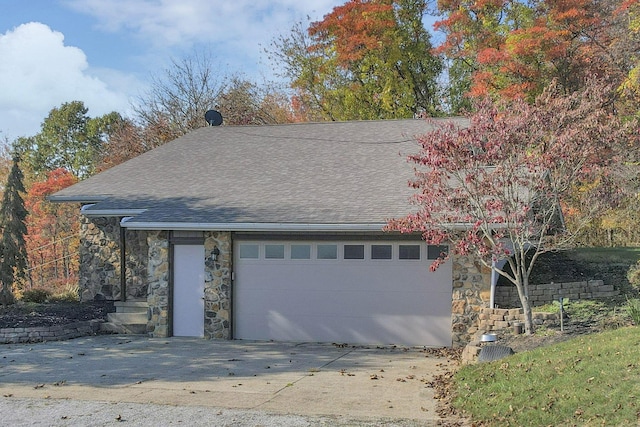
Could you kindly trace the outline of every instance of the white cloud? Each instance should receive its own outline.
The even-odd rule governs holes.
[[[234,70],[255,73],[259,68],[258,63],[262,55],[262,49],[280,34],[286,34],[296,22],[306,20],[307,15],[316,20],[320,19],[336,5],[343,4],[345,0],[257,0],[237,0],[227,1],[191,0],[67,0],[66,4],[78,12],[89,15],[97,21],[98,30],[116,33],[128,33],[161,55],[174,55],[178,50],[188,51],[195,45],[203,45]]]
[[[159,46],[178,46],[206,40],[212,41],[225,39],[242,41],[249,40],[256,43],[276,32],[285,31],[297,20],[303,19],[308,15],[318,20],[336,5],[343,4],[345,0],[276,0],[266,1],[246,0],[224,1],[198,0],[90,0],[69,0],[65,3],[75,10],[93,16],[99,23],[99,28],[106,31],[115,32],[123,30],[131,31],[150,43],[154,43]]]
[[[123,112],[128,105],[127,97],[114,91],[102,80],[90,74],[86,56],[83,51],[75,47],[65,46],[63,33],[54,31],[42,23],[30,22],[0,35],[0,80],[4,88],[0,92],[0,132],[12,139],[19,136],[29,136],[38,132],[42,121],[51,109],[69,101],[82,100],[89,109],[89,114],[95,117],[114,110]]]

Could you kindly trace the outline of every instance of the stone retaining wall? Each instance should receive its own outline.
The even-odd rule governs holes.
[[[100,326],[103,320],[91,320],[89,321],[82,321],[69,324],[44,327],[14,328],[6,328],[0,329],[0,344],[37,342],[66,340],[91,335],[96,335],[100,330]]]
[[[592,280],[592,281],[556,283],[533,285],[529,285],[529,299],[531,306],[538,306],[548,304],[562,297],[570,300],[606,298],[619,295],[619,291],[615,290],[613,285],[605,285],[602,280]],[[521,306],[516,287],[512,285],[501,285],[496,287],[495,302],[496,306],[503,308],[511,308]]]
[[[500,309],[482,308],[478,318],[478,333],[483,333],[496,331],[506,329],[512,327],[514,323],[524,323],[524,318],[523,309]],[[559,320],[559,315],[555,313],[533,312],[532,317],[533,324],[538,326],[542,325],[547,326],[552,326],[558,324]]]
[[[479,354],[483,345],[492,345],[485,343],[480,343],[481,334],[502,330],[513,327],[515,323],[522,323],[524,329],[524,318],[523,309],[499,309],[483,308],[478,316],[478,331],[474,340],[470,341],[464,348],[461,355],[461,360],[462,364],[467,364],[476,363]],[[532,312],[532,318],[534,325],[554,326],[560,322],[559,314],[542,312]]]

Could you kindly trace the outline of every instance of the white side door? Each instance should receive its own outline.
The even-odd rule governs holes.
[[[205,265],[203,245],[174,245],[174,272],[173,295],[173,336],[204,337],[204,277]]]

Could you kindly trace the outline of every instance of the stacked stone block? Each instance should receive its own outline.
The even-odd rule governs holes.
[[[500,309],[482,308],[478,318],[478,329],[479,333],[493,332],[513,327],[514,323],[524,323],[524,318],[523,309]],[[538,325],[551,326],[555,325],[559,322],[559,318],[558,314],[553,313],[533,312],[532,317],[534,325]]]
[[[100,320],[90,320],[61,325],[37,327],[15,328],[6,328],[0,329],[0,344],[36,342],[65,340],[85,336],[97,334],[100,330],[100,324],[104,321]]]
[[[474,340],[471,340],[464,348],[461,355],[461,364],[467,364],[476,363],[483,344],[484,345],[492,345],[480,342],[481,334],[488,333],[492,333],[513,327],[515,323],[520,323],[524,324],[524,316],[523,309],[493,309],[484,307],[481,311],[478,317],[478,331]],[[534,325],[553,326],[559,324],[559,315],[554,313],[534,312],[532,318]]]
[[[619,291],[614,289],[613,285],[605,285],[602,280],[594,280],[590,281],[529,285],[529,301],[532,306],[538,306],[548,304],[559,299],[560,297],[576,300],[606,298],[619,295]],[[498,307],[508,308],[521,306],[516,287],[509,285],[496,286],[495,302]]]

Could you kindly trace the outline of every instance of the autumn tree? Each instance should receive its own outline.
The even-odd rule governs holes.
[[[78,265],[77,252],[79,241],[78,229],[80,209],[78,205],[52,203],[46,200],[47,196],[77,182],[77,178],[66,170],[59,168],[48,173],[44,181],[35,183],[30,187],[25,199],[25,205],[29,212],[26,221],[28,233],[26,237],[26,244],[29,256],[29,285],[48,289],[53,293],[63,290],[64,286],[73,283],[76,279],[76,273]]]
[[[330,74],[337,68],[333,65],[325,64],[325,59],[320,51],[316,49],[312,50],[312,41],[302,23],[295,23],[287,36],[282,36],[273,42],[272,47],[268,52],[271,60],[274,64],[274,68],[283,67],[280,76],[289,80],[292,87],[296,92],[293,98],[293,109],[308,121],[320,121],[333,118],[332,111],[333,104],[329,100],[329,96],[333,87],[345,83],[337,73]],[[325,79],[333,83],[324,85]]]
[[[136,114],[135,123],[140,129],[137,133],[145,133],[154,136],[154,146],[167,142],[198,128],[207,126],[204,116],[208,110],[217,109],[223,116],[223,124],[271,124],[291,121],[290,104],[288,97],[268,84],[259,85],[239,75],[222,72],[216,64],[215,58],[206,52],[193,54],[180,59],[172,59],[170,65],[161,73],[152,77],[151,87],[138,101],[134,108]]]
[[[618,9],[614,12],[614,16],[620,17],[625,25],[618,26],[618,35],[613,46],[615,49],[615,56],[621,58],[626,61],[628,71],[619,88],[623,101],[625,101],[625,112],[630,115],[634,115],[640,118],[640,110],[638,106],[640,103],[640,0],[627,0],[622,2]]]
[[[91,118],[88,114],[88,110],[81,101],[73,101],[52,109],[43,122],[39,133],[32,137],[25,137],[17,139],[14,143],[14,147],[20,152],[28,174],[32,174],[35,181],[44,177],[48,172],[58,168],[64,168],[80,179],[86,178],[95,172],[102,145],[108,137],[113,128],[123,119],[119,114],[114,112],[97,118]]]
[[[4,191],[0,208],[0,230],[2,234],[0,241],[0,281],[2,285],[0,292],[0,302],[4,305],[14,303],[13,286],[16,281],[24,278],[27,266],[27,255],[25,237],[27,231],[25,220],[27,213],[21,193],[24,193],[23,176],[19,166],[20,159],[18,155],[14,154],[13,163]]]
[[[538,258],[542,253],[571,247],[581,227],[604,207],[615,203],[619,187],[609,177],[608,171],[619,149],[634,141],[629,127],[623,125],[608,107],[610,91],[590,81],[586,90],[567,95],[557,86],[552,86],[542,93],[532,106],[520,99],[493,103],[486,99],[476,105],[468,127],[462,127],[449,123],[436,126],[435,130],[419,138],[420,151],[408,159],[416,165],[416,176],[411,185],[418,191],[413,200],[418,211],[406,217],[390,221],[387,228],[403,232],[419,232],[429,244],[449,243],[453,254],[475,254],[482,263],[510,281],[517,289],[525,316],[525,329],[528,334],[534,333],[529,298],[529,277]],[[572,212],[572,227],[564,226],[564,215]],[[510,268],[501,271],[495,264],[505,259]],[[436,269],[442,259],[431,266]]]
[[[422,20],[427,4],[424,0],[349,0],[344,5],[336,7],[320,21],[312,23],[306,31],[301,24],[294,25],[289,34],[275,40],[269,53],[273,62],[282,66],[282,76],[290,79],[292,88],[297,91],[296,100],[304,105],[310,116],[333,120],[372,119],[410,117],[421,112],[430,115],[440,114],[438,86],[436,80],[443,68],[440,59],[431,53],[432,46],[429,33],[424,27]]]
[[[533,2],[524,1],[480,0],[438,0],[438,8],[444,16],[435,26],[446,33],[446,40],[438,49],[452,60],[464,62],[473,72],[468,76],[471,96],[493,95],[509,98],[524,97],[531,102],[553,79],[566,94],[581,89],[589,76],[596,75],[607,83],[618,84],[630,68],[627,58],[629,50],[621,47],[620,41],[627,33],[624,13],[614,13],[619,7],[619,0],[581,0],[563,1],[545,0]]]
[[[294,122],[295,118],[291,106],[291,102],[285,93],[279,91],[272,85],[259,85],[239,76],[232,76],[216,101],[216,107],[222,115],[225,124],[238,125],[261,125]]]
[[[163,70],[160,74],[152,76],[150,88],[145,94],[141,96],[134,108],[140,126],[147,128],[159,127],[165,130],[169,141],[200,127],[207,126],[204,117],[205,113],[216,106],[219,97],[225,88],[226,73],[222,73],[216,65],[212,56],[208,52],[191,54],[181,59],[172,59],[170,66]]]
[[[97,172],[103,171],[152,149],[164,144],[177,137],[166,120],[158,120],[154,126],[146,126],[137,125],[132,119],[125,119],[120,122],[118,126],[112,129],[109,139],[102,144],[101,150],[97,164]]]
[[[446,109],[448,113],[455,116],[464,114],[472,110],[473,102],[470,96],[471,88],[471,78],[473,74],[474,67],[463,58],[455,58],[445,62],[447,75],[448,79],[448,83],[444,90],[444,96],[446,105]]]

